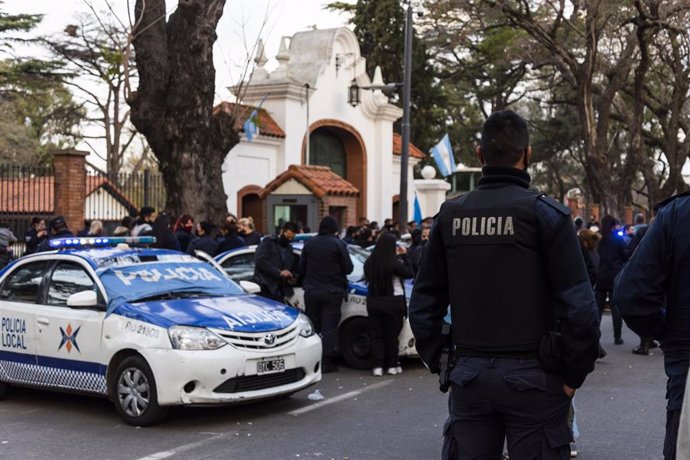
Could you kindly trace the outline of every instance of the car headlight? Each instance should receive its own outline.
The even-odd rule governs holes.
[[[312,324],[309,318],[304,314],[300,313],[297,320],[299,330],[299,334],[303,337],[309,337],[315,334],[314,329]]]
[[[175,326],[168,329],[168,332],[173,348],[183,350],[214,350],[222,347],[227,344],[222,338],[204,328],[180,326]]]

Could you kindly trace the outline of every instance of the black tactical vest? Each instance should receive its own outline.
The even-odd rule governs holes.
[[[540,341],[546,330],[552,302],[546,269],[540,255],[540,245],[534,204],[541,194],[516,184],[507,182],[493,188],[480,188],[446,204],[440,216],[445,247],[450,290],[453,340],[459,354],[477,356],[526,357],[536,356]]]

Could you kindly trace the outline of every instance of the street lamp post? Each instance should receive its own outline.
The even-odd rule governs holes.
[[[400,194],[398,224],[400,231],[404,233],[407,229],[408,215],[408,179],[410,132],[410,110],[412,66],[413,20],[413,11],[412,0],[403,0],[407,7],[406,11],[404,45],[404,77],[402,83],[391,83],[379,86],[375,85],[359,87],[354,79],[348,89],[348,103],[354,107],[360,103],[359,93],[360,89],[373,90],[380,90],[388,95],[398,88],[402,88],[403,98],[402,140],[400,182]]]
[[[402,140],[401,159],[400,194],[398,226],[401,233],[406,232],[408,219],[408,175],[410,132],[410,110],[411,88],[412,64],[412,49],[413,27],[412,19],[413,9],[411,2],[408,0],[407,5],[405,27],[404,60],[403,98]]]

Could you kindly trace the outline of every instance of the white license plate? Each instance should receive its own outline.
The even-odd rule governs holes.
[[[257,362],[257,374],[262,375],[266,374],[277,373],[285,371],[285,359],[281,357],[279,358],[274,358],[263,360]]]

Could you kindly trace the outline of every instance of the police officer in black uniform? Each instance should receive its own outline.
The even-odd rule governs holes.
[[[654,207],[657,214],[628,263],[617,277],[613,300],[619,307],[626,324],[641,337],[650,337],[661,341],[664,357],[665,372],[668,378],[666,398],[668,399],[667,408],[666,436],[663,450],[664,460],[675,460],[679,423],[690,359],[690,290],[688,286],[690,275],[690,191],[667,199]]]
[[[572,435],[567,424],[568,409],[575,390],[581,386],[597,360],[599,332],[597,308],[568,208],[540,193],[529,189],[530,176],[525,172],[531,153],[526,121],[511,111],[500,111],[491,115],[484,124],[477,155],[484,166],[478,189],[443,204],[432,228],[430,239],[425,248],[411,298],[409,319],[420,355],[432,372],[440,372],[443,319],[450,303],[455,364],[449,376],[451,385],[449,404],[450,416],[444,428],[443,459],[500,459],[505,438],[511,460],[532,459],[567,459]],[[560,351],[562,360],[550,352],[550,360],[538,359],[541,341]],[[548,374],[540,363],[551,362]],[[550,329],[561,334],[549,334]]]

